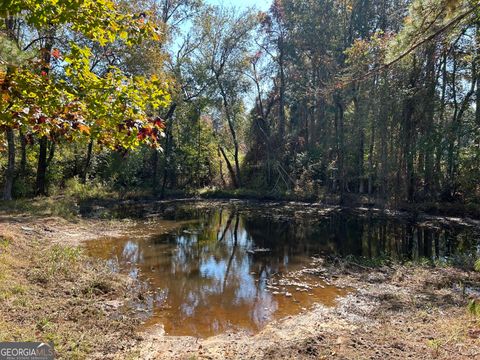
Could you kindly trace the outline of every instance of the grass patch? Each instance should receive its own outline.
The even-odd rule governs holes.
[[[202,189],[193,194],[202,198],[213,199],[232,199],[230,198],[241,199],[265,200],[278,201],[291,201],[314,202],[318,200],[314,195],[305,195],[292,192],[282,192],[263,190],[242,188],[238,189]]]
[[[57,359],[85,359],[93,353],[110,356],[132,342],[134,330],[137,323],[133,315],[126,316],[119,313],[120,309],[115,309],[105,306],[104,302],[113,299],[127,300],[136,295],[129,290],[128,279],[112,272],[105,263],[88,257],[77,247],[51,244],[45,239],[24,238],[22,234],[16,234],[12,237],[1,234],[1,239],[8,238],[8,244],[0,254],[0,340],[5,341],[31,341],[54,342]],[[112,344],[112,338],[118,339]]]
[[[100,199],[116,197],[117,193],[113,192],[106,184],[99,182],[90,182],[83,184],[78,178],[77,176],[66,181],[64,188],[62,192],[66,197],[78,200],[95,199]]]
[[[68,279],[73,280],[77,274],[83,254],[82,250],[80,248],[71,246],[65,246],[56,244],[51,247],[46,249],[39,249],[39,252],[31,253],[32,263],[33,267],[28,272],[28,278],[33,282],[40,284],[45,284],[52,281],[62,279]]]
[[[11,241],[11,239],[8,239],[10,238],[4,236],[0,236],[0,248],[2,249],[6,249],[9,245]]]
[[[78,205],[75,199],[58,196],[52,197],[40,197],[33,199],[19,199],[0,202],[0,211],[5,212],[10,214],[15,213],[25,213],[37,216],[56,216],[70,220],[74,220],[78,214]]]
[[[337,263],[345,267],[350,267],[369,268],[373,269],[380,268],[384,266],[393,266],[400,265],[412,268],[455,268],[467,271],[475,270],[475,266],[480,264],[480,259],[475,260],[471,255],[459,254],[446,258],[435,259],[424,257],[420,257],[415,259],[401,258],[393,258],[387,254],[383,254],[375,257],[370,257],[350,255],[344,257],[332,256],[327,258],[328,263]]]

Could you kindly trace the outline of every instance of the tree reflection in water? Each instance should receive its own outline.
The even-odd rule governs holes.
[[[432,259],[443,259],[457,255],[467,255],[474,250],[474,235],[469,229],[437,228],[433,229],[416,225],[383,219],[337,214],[311,222],[280,220],[225,208],[196,210],[186,215],[188,222],[162,220],[139,229],[135,235],[122,238],[106,239],[87,243],[87,248],[92,255],[110,260],[113,267],[147,282],[153,291],[150,303],[151,316],[146,324],[162,323],[169,334],[207,336],[225,331],[238,330],[256,331],[272,319],[296,313],[316,302],[333,305],[337,296],[344,294],[345,290],[330,286],[318,287],[307,293],[292,290],[292,297],[272,293],[267,287],[267,280],[273,276],[280,276],[288,272],[300,269],[311,261],[311,256],[322,254],[352,255],[373,258],[386,255],[398,259],[418,259],[424,257]],[[262,254],[248,253],[257,248],[269,248],[270,252]],[[163,227],[171,228],[168,232],[157,230]]]

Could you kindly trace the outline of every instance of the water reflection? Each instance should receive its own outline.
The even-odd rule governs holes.
[[[87,243],[87,248],[92,255],[108,259],[114,268],[147,281],[153,291],[149,306],[150,316],[146,324],[163,323],[167,334],[207,336],[226,331],[239,330],[256,331],[272,319],[296,313],[316,302],[333,305],[337,296],[345,294],[345,290],[326,285],[315,278],[301,279],[314,285],[310,291],[300,291],[294,287],[286,287],[293,296],[286,296],[268,289],[267,279],[300,269],[309,263],[312,256],[322,253],[371,257],[387,254],[395,258],[415,259],[420,257],[443,258],[474,251],[474,234],[467,229],[438,228],[434,229],[383,219],[361,217],[342,214],[336,214],[314,221],[275,220],[271,217],[224,208],[177,212],[170,219],[139,227],[133,235],[124,238],[108,239]],[[269,252],[258,252],[257,249],[269,249]]]

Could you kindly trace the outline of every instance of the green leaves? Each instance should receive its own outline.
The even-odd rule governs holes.
[[[110,0],[10,0],[0,6],[0,14],[21,17],[31,26],[37,29],[46,29],[68,23],[73,31],[81,33],[102,46],[115,41],[118,37],[123,40],[129,40],[130,44],[138,43],[147,37],[156,40],[161,40],[162,35],[158,30],[158,25],[148,20],[147,14],[123,14],[117,10],[114,2]]]
[[[132,148],[144,142],[157,147],[163,130],[163,123],[155,118],[159,110],[170,103],[167,80],[154,76],[149,78],[127,76],[118,68],[110,65],[101,76],[92,71],[92,50],[89,46],[71,41],[66,51],[53,47],[39,49],[38,53],[29,52],[29,60],[23,60],[23,54],[17,47],[14,58],[8,58],[5,51],[0,50],[0,68],[1,102],[0,127],[22,128],[24,133],[71,141],[92,138],[97,138],[101,144],[114,148]],[[156,41],[161,39],[159,28],[144,12],[140,15],[120,13],[112,0],[11,0],[0,6],[0,13],[4,16],[15,16],[21,18],[41,36],[45,33],[50,45],[56,41],[56,29],[61,26],[64,30],[83,35],[101,47],[119,40],[131,47],[146,38]],[[14,48],[16,43],[0,36],[2,42]],[[53,63],[58,68],[56,72],[50,71]],[[41,37],[30,44],[41,43]]]
[[[146,142],[153,146],[158,146],[163,124],[152,120],[153,116],[160,109],[169,105],[170,99],[167,82],[153,75],[149,80],[142,76],[126,77],[118,68],[111,66],[102,78],[90,70],[91,54],[90,49],[71,44],[72,52],[64,58],[68,65],[66,72],[69,82],[73,85],[79,100],[85,103],[86,107],[85,113],[86,125],[92,131],[84,132],[98,139],[101,144],[114,148],[134,148],[141,142]]]

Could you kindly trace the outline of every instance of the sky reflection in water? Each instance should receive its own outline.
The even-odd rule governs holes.
[[[315,286],[309,291],[300,291],[292,285],[275,291],[288,291],[294,296],[288,297],[281,293],[277,294],[267,287],[267,279],[300,269],[311,263],[311,256],[328,253],[371,257],[387,254],[393,257],[417,258],[421,257],[440,258],[472,249],[472,234],[445,230],[430,230],[416,226],[388,221],[367,220],[358,218],[336,217],[326,219],[314,224],[303,224],[244,214],[226,209],[218,208],[192,212],[182,216],[182,220],[160,220],[138,228],[132,235],[121,238],[100,240],[86,243],[87,249],[92,255],[109,260],[114,268],[147,282],[153,292],[150,302],[149,315],[146,326],[162,323],[167,334],[178,335],[209,336],[226,331],[244,330],[255,332],[269,321],[299,312],[317,302],[330,306],[335,304],[336,297],[346,294],[345,290],[326,285],[317,278],[305,276],[302,280]],[[250,254],[255,248],[270,248],[270,252],[263,254]]]

